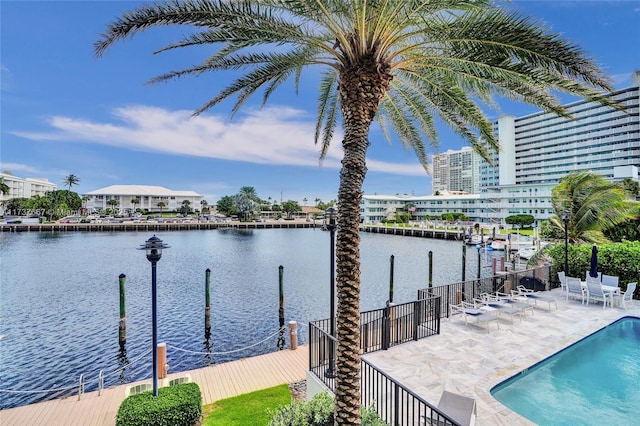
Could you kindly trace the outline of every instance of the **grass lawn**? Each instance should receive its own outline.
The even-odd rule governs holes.
[[[270,417],[267,411],[270,409],[274,410],[281,406],[289,404],[292,400],[291,393],[287,384],[283,384],[278,386],[218,401],[203,407],[204,419],[201,426],[264,426],[268,424]]]

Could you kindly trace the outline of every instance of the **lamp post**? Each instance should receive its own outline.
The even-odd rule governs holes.
[[[569,216],[568,218],[569,212],[566,210],[564,210],[562,216],[564,224],[564,252],[565,256],[564,261],[564,273],[568,275],[568,222]]]
[[[324,217],[324,226],[330,233],[330,334],[332,338],[335,338],[335,256],[335,231],[337,227],[336,221],[337,217],[337,211],[333,206],[326,209]],[[325,377],[330,378],[334,378],[335,376],[334,366],[335,362],[334,355],[334,341],[330,339],[329,356],[329,364],[328,368],[325,372]]]
[[[158,396],[158,377],[157,354],[157,338],[156,297],[156,266],[162,255],[162,249],[171,247],[163,243],[163,241],[154,235],[147,240],[145,244],[140,246],[139,250],[145,250],[147,259],[151,262],[152,268],[152,352],[153,396]]]

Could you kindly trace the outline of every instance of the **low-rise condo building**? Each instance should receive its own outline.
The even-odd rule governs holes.
[[[191,209],[198,211],[201,207],[200,203],[205,197],[193,191],[179,191],[171,190],[161,186],[129,185],[114,185],[103,188],[83,194],[90,198],[86,202],[85,206],[89,212],[110,209],[116,209],[123,213],[128,212],[132,212],[138,209],[142,209],[151,212],[176,211],[180,209],[187,200]],[[110,201],[115,199],[115,203]]]

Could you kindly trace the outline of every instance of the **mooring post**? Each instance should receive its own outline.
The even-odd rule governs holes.
[[[289,330],[290,342],[290,349],[292,350],[296,350],[298,345],[297,328],[297,322],[295,321],[289,321],[288,326]]]
[[[460,281],[464,282],[466,278],[466,245],[463,244],[462,249],[462,280]]]
[[[429,265],[428,276],[429,280],[428,280],[430,289],[432,286],[433,288],[433,281],[432,283],[433,273],[433,252],[430,250],[428,253]]]
[[[390,306],[393,302],[394,282],[394,255],[390,255],[390,272],[389,293],[389,298],[388,303]]]
[[[477,279],[480,280],[481,276],[481,246],[479,245],[476,246],[477,250]]]
[[[283,328],[285,320],[284,305],[284,295],[283,276],[283,272],[284,268],[281,264],[279,267],[279,326]]]
[[[208,267],[205,272],[205,335],[209,335],[211,327],[210,308],[211,304],[210,297],[210,287],[211,271]]]
[[[156,348],[158,360],[157,371],[159,379],[165,379],[168,369],[167,361],[166,356],[166,343],[159,343]]]
[[[126,274],[119,274],[119,293],[120,309],[119,332],[119,343],[122,348],[126,343],[126,311],[125,294]]]

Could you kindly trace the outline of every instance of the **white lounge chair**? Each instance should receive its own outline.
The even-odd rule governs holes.
[[[462,426],[471,426],[475,424],[476,412],[476,404],[475,399],[446,391],[444,391],[438,404],[438,409],[454,420]]]
[[[551,304],[555,305],[556,310],[557,308],[557,302],[555,298],[551,297],[540,292],[536,292],[521,285],[517,287],[520,295],[523,295],[528,298],[534,301],[534,303],[537,307],[538,302],[544,302],[548,304],[549,310],[551,310]]]
[[[477,414],[475,399],[446,391],[443,391],[441,398],[437,406],[438,411],[457,423],[463,426],[474,426]],[[450,421],[445,421],[443,417],[432,411],[431,417],[425,416],[421,418],[421,424],[428,425],[450,425]]]
[[[508,300],[501,299],[494,295],[487,293],[482,293],[480,299],[476,301],[478,305],[483,305],[485,309],[489,309],[493,310],[500,316],[504,315],[508,315],[513,324],[513,316],[518,315],[522,320],[522,310],[518,309],[511,304],[510,304]],[[483,309],[482,307],[479,309]]]
[[[581,282],[579,278],[571,277],[567,277],[565,278],[567,285],[567,290],[566,301],[570,297],[576,298],[580,297],[582,304],[584,304],[587,297],[587,293],[586,288],[583,288]]]
[[[612,297],[613,297],[612,301],[614,300],[621,303],[624,309],[627,310],[627,303],[632,304],[632,298],[637,286],[637,282],[627,283],[626,291],[622,294],[613,294]]]
[[[476,307],[475,304],[471,304],[467,302],[463,302],[458,305],[450,304],[451,311],[452,315],[457,313],[461,314],[466,324],[468,324],[470,320],[474,320],[478,323],[483,324],[489,333],[489,323],[494,322],[496,323],[498,330],[499,328],[499,324],[497,316],[486,313]]]
[[[605,308],[609,299],[609,294],[602,289],[602,284],[598,282],[593,279],[587,279],[586,284],[587,282],[587,306],[591,300],[599,301],[603,301],[603,309]]]

